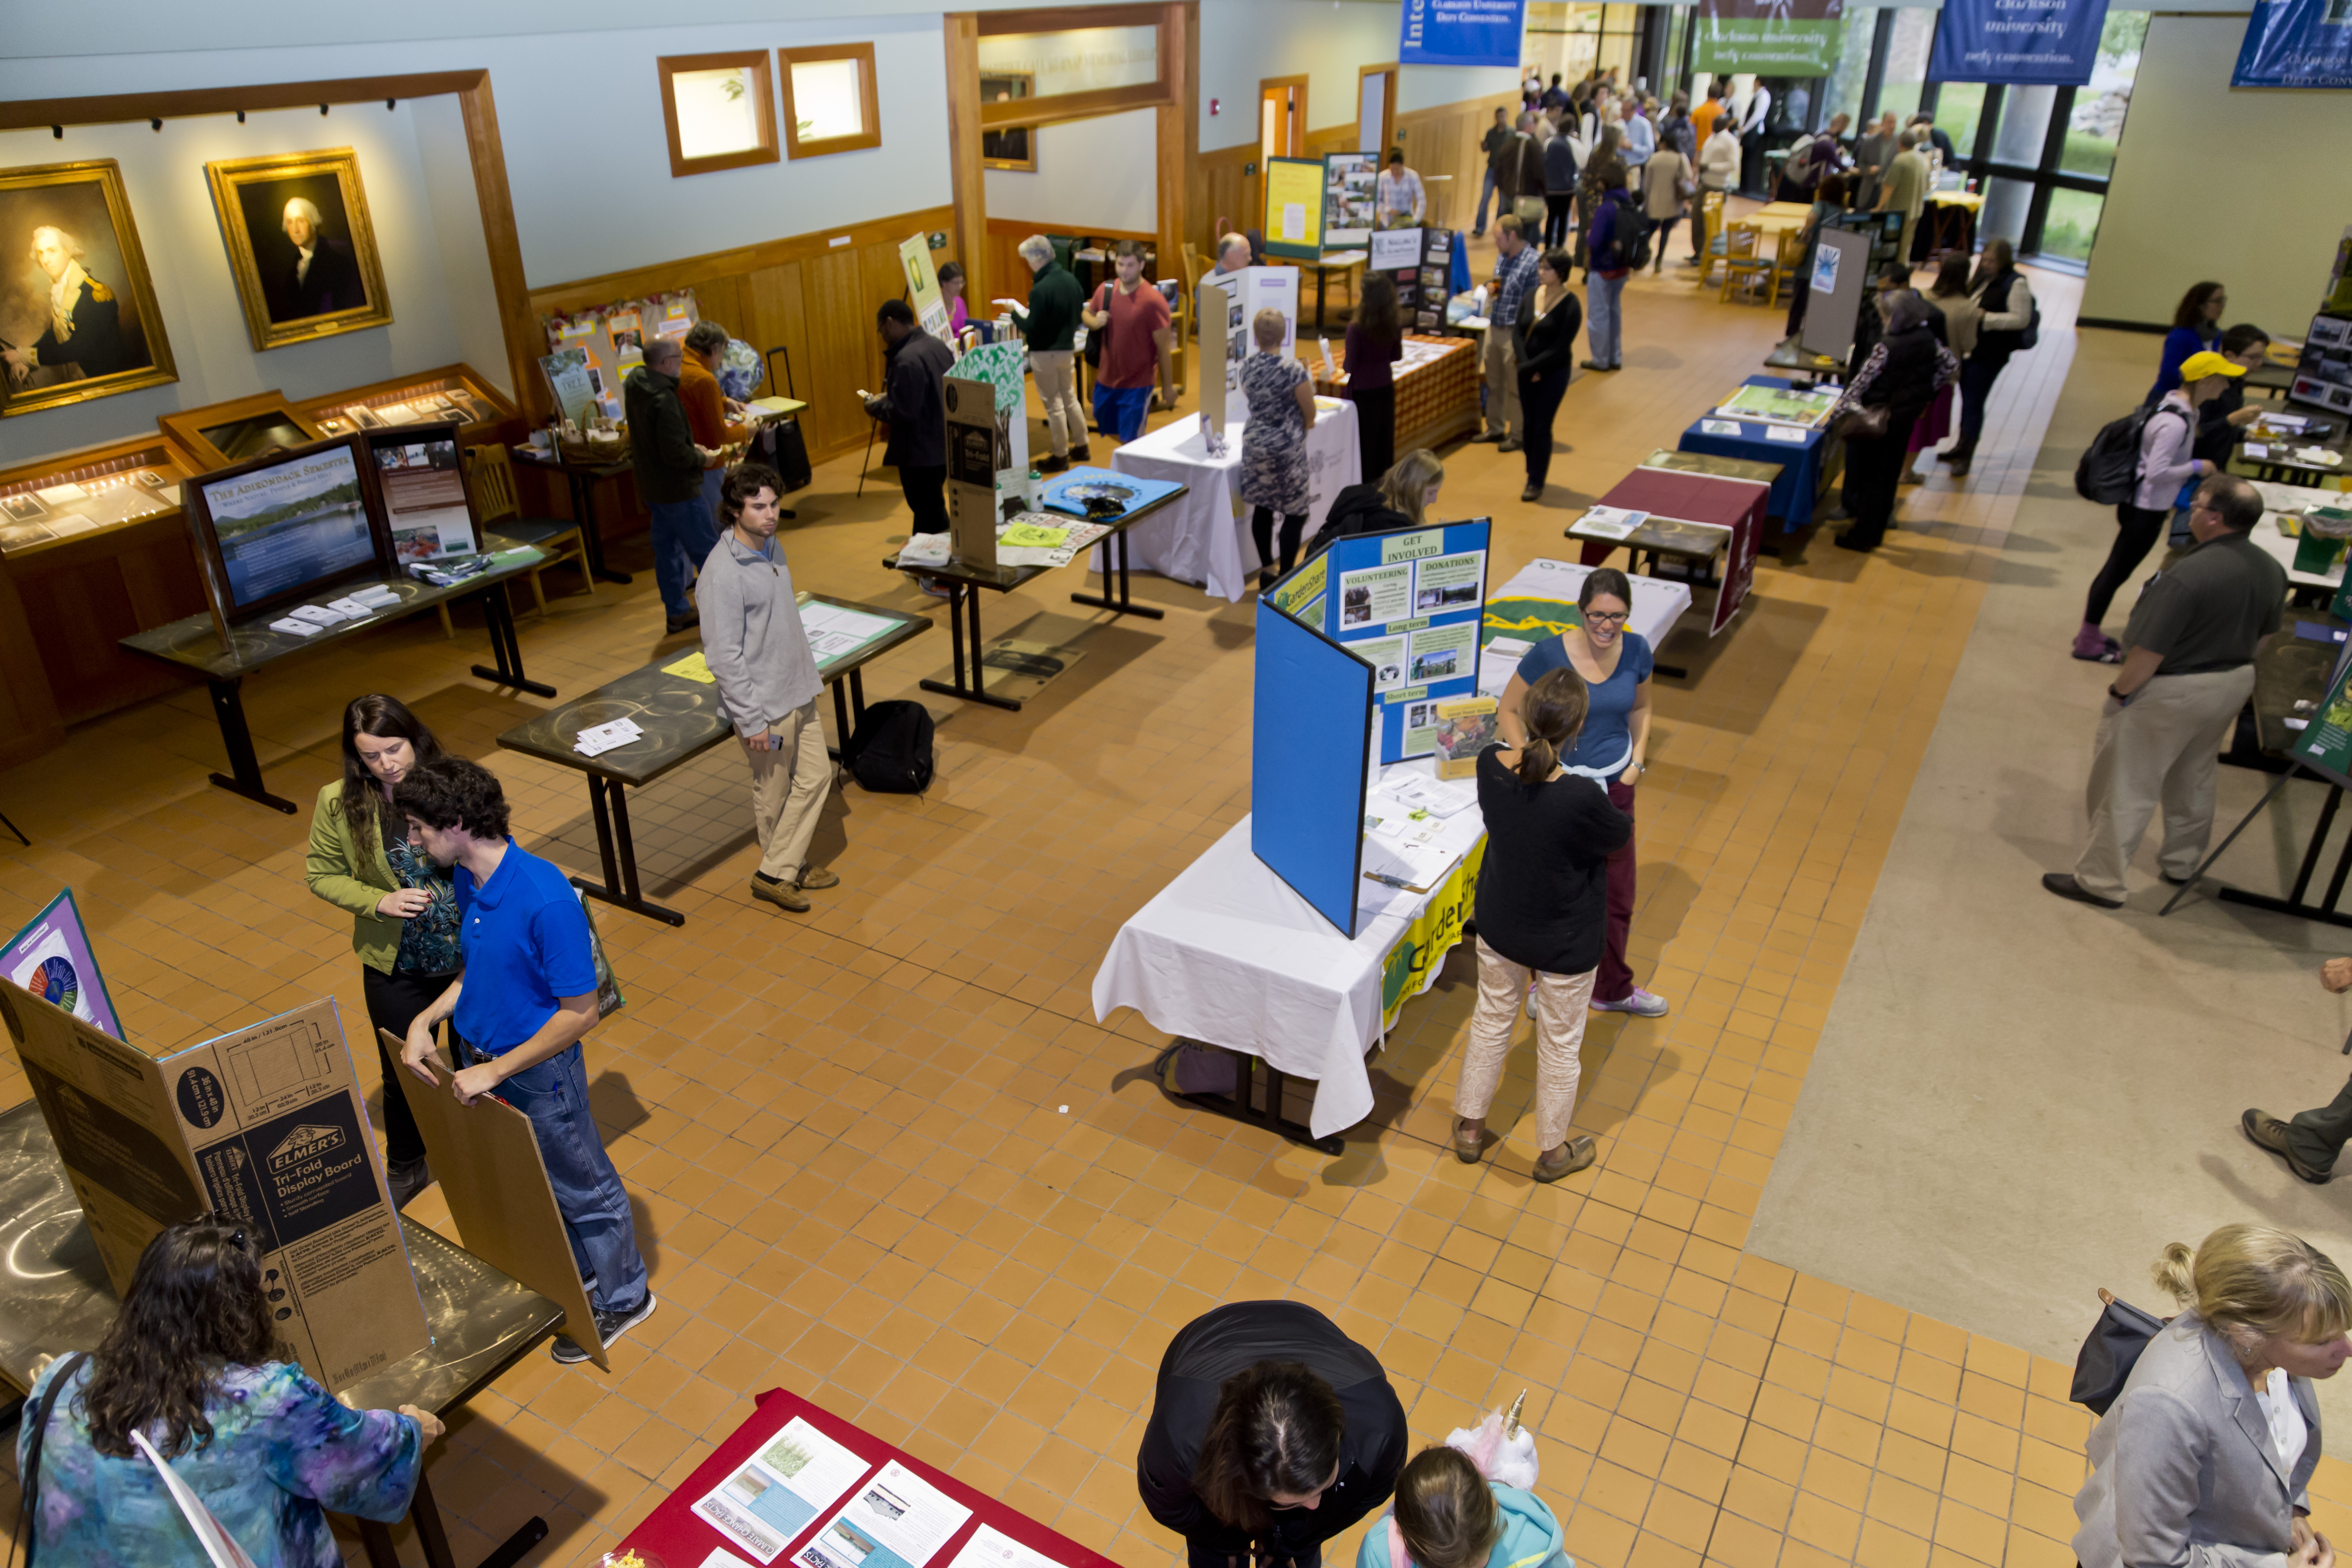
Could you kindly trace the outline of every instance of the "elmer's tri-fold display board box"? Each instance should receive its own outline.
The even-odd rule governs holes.
[[[245,1229],[260,1256],[277,1331],[289,1354],[330,1391],[345,1387],[428,1348],[430,1334],[395,1213],[390,1203],[334,1005],[324,999],[207,1041],[156,1055],[115,1038],[15,984],[0,980],[0,1009],[116,1292],[127,1290],[142,1251],[159,1230],[212,1210]]]

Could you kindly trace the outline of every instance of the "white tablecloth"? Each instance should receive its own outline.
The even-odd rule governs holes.
[[[1098,1020],[1122,1006],[1134,1008],[1157,1030],[1249,1054],[1284,1073],[1316,1081],[1309,1128],[1316,1137],[1329,1136],[1365,1119],[1373,1104],[1364,1056],[1381,1037],[1383,960],[1433,895],[1406,896],[1390,911],[1360,920],[1357,937],[1347,939],[1251,851],[1251,818],[1245,816],[1122,926],[1096,976],[1091,995]],[[1465,854],[1485,832],[1475,805],[1446,820],[1443,844]],[[1359,903],[1377,908],[1397,898],[1392,889],[1364,880]],[[1429,759],[1392,765],[1384,774],[1433,772]],[[1433,983],[1441,966],[1432,963],[1423,983]]]
[[[1202,585],[1208,594],[1230,601],[1240,601],[1261,565],[1237,492],[1243,427],[1238,422],[1227,427],[1227,453],[1222,459],[1209,456],[1197,416],[1175,420],[1116,450],[1110,466],[1117,471],[1186,484],[1188,492],[1126,533],[1130,568]],[[1361,478],[1357,416],[1351,404],[1341,402],[1337,408],[1319,407],[1316,426],[1307,435],[1311,492],[1307,538],[1321,530],[1335,495]],[[1102,571],[1103,549],[1097,544],[1089,556],[1088,571]]]
[[[1654,653],[1692,603],[1690,587],[1671,580],[1636,574],[1630,577],[1633,592],[1628,629],[1644,637]],[[1549,558],[1531,561],[1503,585],[1487,587],[1489,609],[1499,600],[1529,599],[1572,604],[1593,568]],[[1481,658],[1480,691],[1499,698],[1517,667],[1514,660]],[[1532,643],[1549,633],[1500,632]]]

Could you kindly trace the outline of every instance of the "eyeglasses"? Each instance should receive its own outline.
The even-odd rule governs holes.
[[[1623,626],[1629,619],[1630,612],[1609,613],[1585,611],[1582,616],[1587,626]]]

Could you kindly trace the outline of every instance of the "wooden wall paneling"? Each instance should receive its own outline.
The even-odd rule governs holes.
[[[1396,117],[1396,141],[1404,150],[1408,164],[1423,176],[1437,226],[1467,229],[1475,216],[1486,163],[1480,142],[1496,107],[1516,108],[1517,96],[1507,93],[1408,112]],[[1429,183],[1431,175],[1451,175],[1437,183]]]
[[[65,737],[64,722],[47,680],[13,678],[0,681],[0,765],[11,765],[37,756],[61,743]],[[0,563],[0,668],[25,672],[39,668],[43,655],[27,616],[25,599],[10,569]]]
[[[856,388],[879,391],[867,345],[873,335],[871,307],[866,307],[860,281],[860,259],[853,250],[845,249],[801,264],[803,305],[808,344],[807,374],[813,388],[823,388],[823,395],[811,397],[806,433],[814,458],[820,447],[829,455],[862,446],[870,422],[854,397]]]
[[[747,275],[748,315],[756,336],[749,339],[765,356],[772,349],[782,347],[786,353],[769,361],[775,382],[765,389],[772,394],[800,396],[813,387],[811,357],[802,299],[803,262],[790,262],[758,269]],[[809,415],[803,414],[803,437],[810,437]],[[788,360],[791,375],[789,384],[784,380]]]
[[[1178,323],[1181,329],[1191,321],[1194,279],[1185,276],[1182,247],[1189,231],[1191,195],[1189,173],[1198,155],[1198,12],[1196,0],[1167,6],[1163,14],[1160,37],[1161,75],[1170,86],[1171,100],[1159,108],[1156,118],[1156,172],[1159,212],[1158,276],[1179,279]],[[1174,373],[1179,384],[1188,384],[1192,355],[1188,332],[1180,329],[1174,335]]]
[[[700,254],[621,271],[533,289],[529,296],[531,310],[537,313],[583,309],[679,288],[698,286],[702,280],[810,258],[886,240],[892,247],[913,233],[953,228],[955,215],[952,206],[940,206],[887,216],[825,230],[788,236],[724,251]]]
[[[986,212],[983,163],[982,155],[982,106],[980,100],[978,47],[980,18],[976,13],[963,12],[943,15],[946,86],[949,118],[951,201],[954,211],[952,236],[956,250],[965,258],[967,300],[984,300],[1001,290],[983,257]]]
[[[1365,151],[1357,145],[1360,129],[1357,123],[1352,121],[1318,130],[1310,129],[1306,134],[1304,156],[1319,160],[1330,153]]]
[[[1199,154],[1191,160],[1187,174],[1190,237],[1205,262],[1213,266],[1220,216],[1243,231],[1258,226],[1255,203],[1258,187],[1256,177],[1244,173],[1258,157],[1254,142]]]

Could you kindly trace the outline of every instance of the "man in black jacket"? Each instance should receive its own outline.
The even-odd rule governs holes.
[[[890,300],[877,310],[877,328],[886,343],[886,378],[884,395],[865,400],[868,416],[888,422],[889,433],[883,461],[898,469],[902,490],[913,514],[912,531],[921,533],[948,532],[950,521],[945,504],[946,453],[943,384],[955,357],[944,342],[919,329],[912,310],[903,300]]]
[[[1085,406],[1076,393],[1074,339],[1084,295],[1074,276],[1057,262],[1051,241],[1041,234],[1026,237],[1017,248],[1034,272],[1024,327],[1034,380],[1044,406],[1052,455],[1038,465],[1045,474],[1065,471],[1073,459],[1081,464],[1089,462]]]
[[[1190,1568],[1227,1568],[1234,1558],[1248,1563],[1255,1542],[1258,1559],[1291,1568],[1319,1568],[1321,1544],[1348,1530],[1391,1497],[1410,1443],[1403,1410],[1378,1360],[1313,1308],[1289,1301],[1250,1301],[1218,1307],[1181,1330],[1164,1355],[1138,1459],[1138,1491],[1155,1521],[1186,1537]],[[1232,1449],[1254,1447],[1250,1427],[1266,1425],[1268,1404],[1284,1405],[1289,1420],[1273,1447],[1311,1450],[1319,1475],[1265,1490]],[[1256,1529],[1213,1508],[1202,1490],[1236,1478],[1251,1496],[1224,1500],[1257,1515]],[[1250,1407],[1233,1413],[1226,1451],[1204,1454],[1228,1392]]]
[[[631,441],[631,458],[639,493],[650,514],[656,577],[666,612],[666,637],[696,627],[699,620],[687,595],[696,570],[717,545],[717,526],[703,494],[703,472],[720,454],[695,444],[677,390],[684,355],[677,338],[656,338],[646,345],[644,363],[630,374],[623,389]]]
[[[1486,161],[1480,198],[1474,222],[1473,237],[1483,237],[1486,229],[1489,199],[1496,196],[1501,168],[1496,160],[1498,153],[1510,142],[1513,135],[1507,109],[1498,106],[1494,111],[1494,122],[1482,140],[1481,148]],[[1509,212],[1511,197],[1507,191],[1500,197],[1498,212]]]

